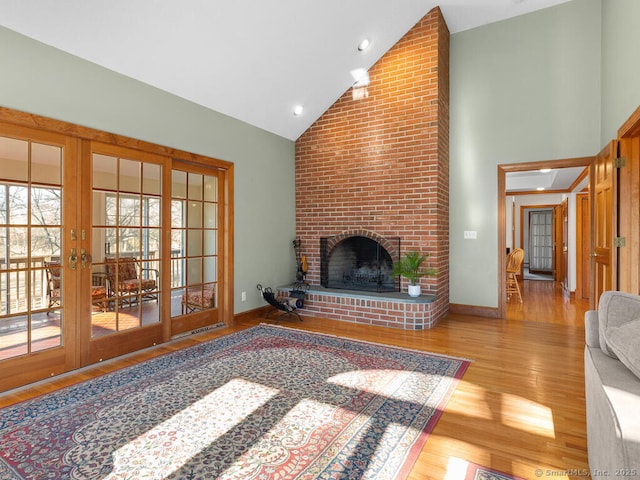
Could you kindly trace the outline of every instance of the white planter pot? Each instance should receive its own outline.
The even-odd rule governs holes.
[[[421,286],[419,285],[408,285],[408,295],[412,297],[419,297],[421,294]]]

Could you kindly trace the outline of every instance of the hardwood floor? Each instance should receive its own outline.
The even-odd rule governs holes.
[[[305,317],[303,322],[284,320],[279,324],[296,328],[468,358],[472,362],[425,445],[409,477],[414,480],[447,478],[448,466],[458,459],[473,462],[527,479],[551,478],[558,479],[577,479],[586,477],[587,461],[583,361],[584,336],[583,316],[588,304],[564,299],[555,282],[524,281],[523,304],[508,304],[507,319],[492,319],[450,314],[431,330],[407,331],[359,325],[325,319]],[[0,407],[117,369],[151,357],[272,320],[256,317],[240,320],[233,328],[224,328],[186,337],[159,346],[0,395]]]

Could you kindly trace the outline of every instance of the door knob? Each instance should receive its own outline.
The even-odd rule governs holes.
[[[71,248],[71,253],[68,260],[70,270],[71,269],[76,269],[77,261],[77,253],[75,248]]]
[[[81,268],[85,268],[87,266],[91,266],[92,262],[92,256],[89,254],[87,254],[86,250],[82,247],[80,256],[81,262]]]

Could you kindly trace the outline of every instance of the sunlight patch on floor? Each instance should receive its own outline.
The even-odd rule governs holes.
[[[114,462],[113,470],[107,478],[117,478],[125,472],[131,472],[134,466],[140,478],[163,478],[185,465],[190,459],[233,428],[279,393],[278,390],[241,379],[234,379],[181,411],[172,417],[154,427],[119,449],[113,453]],[[233,400],[237,398],[242,398],[241,402]]]

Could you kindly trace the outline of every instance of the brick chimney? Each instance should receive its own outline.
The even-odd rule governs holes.
[[[320,238],[360,231],[383,237],[400,237],[400,252],[414,250],[431,254],[428,266],[438,269],[438,276],[422,278],[422,292],[436,295],[430,326],[434,324],[448,312],[449,304],[449,31],[439,8],[434,8],[422,19],[369,70],[369,86],[346,91],[296,142],[296,230],[308,263],[307,282],[320,285]]]

